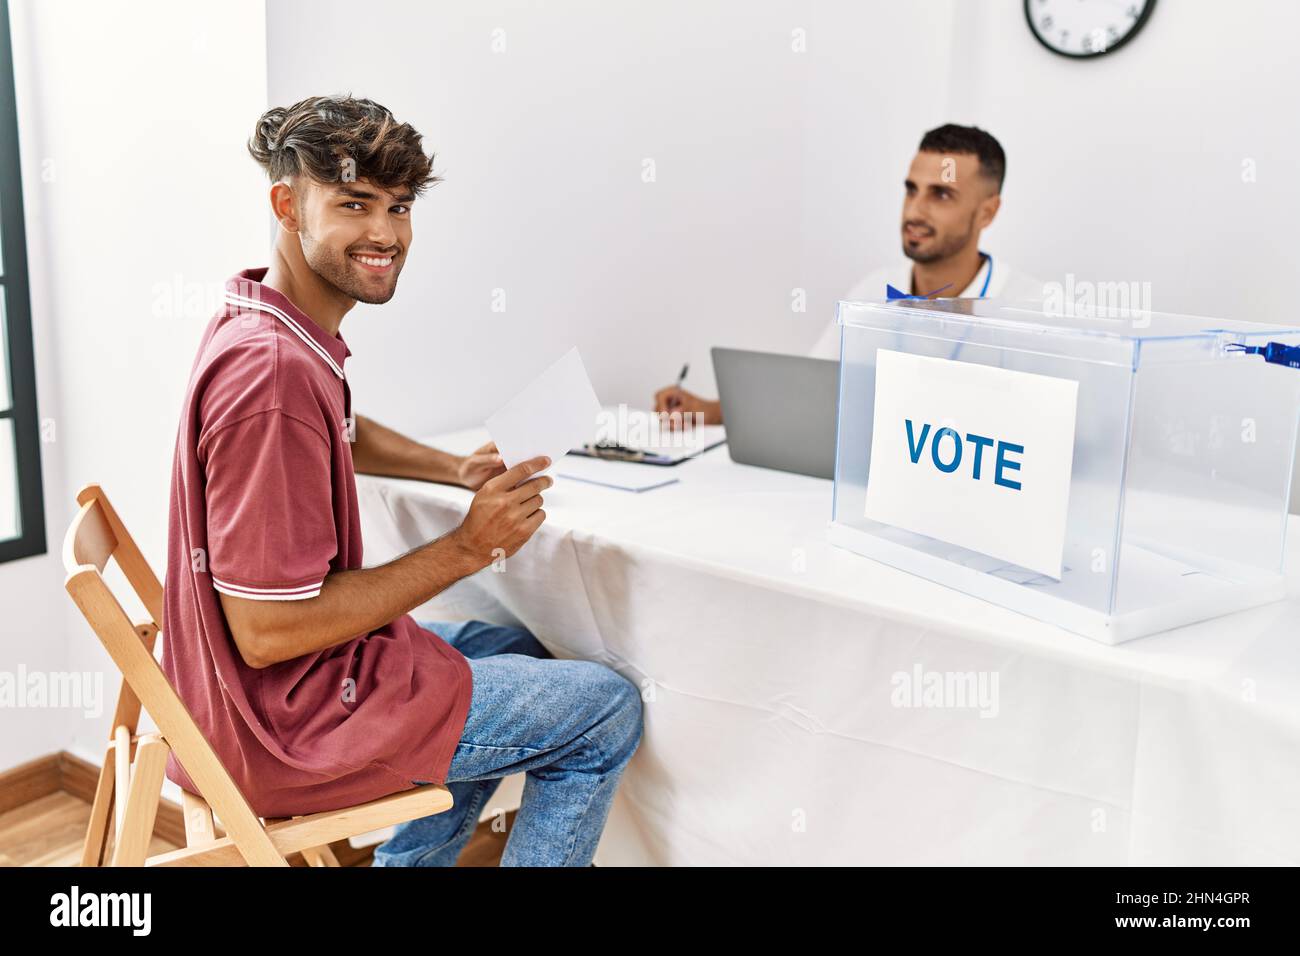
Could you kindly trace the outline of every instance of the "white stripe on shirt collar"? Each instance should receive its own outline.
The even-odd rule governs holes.
[[[320,356],[340,379],[345,379],[343,370],[326,350],[289,315],[277,307],[266,302],[240,295],[230,290],[225,290],[225,301],[234,305],[248,306],[279,318],[314,351]]]

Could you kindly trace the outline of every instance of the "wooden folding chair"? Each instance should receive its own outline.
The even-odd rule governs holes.
[[[450,809],[453,797],[444,786],[424,785],[356,806],[298,816],[260,819],[216,755],[154,657],[155,641],[161,629],[163,588],[99,486],[91,484],[78,493],[79,510],[64,540],[65,586],[124,677],[83,847],[81,866],[225,865],[288,866],[287,856],[299,851],[311,866],[339,866],[328,843]],[[153,856],[147,855],[161,793],[166,757],[171,749],[200,793],[182,792],[187,847]],[[132,622],[101,575],[111,556],[147,610],[148,620]],[[142,705],[160,729],[157,733],[136,734]],[[114,844],[110,860],[106,859],[109,812],[114,812]],[[219,837],[214,826],[214,810],[226,833]]]

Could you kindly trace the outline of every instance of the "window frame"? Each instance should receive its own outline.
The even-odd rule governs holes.
[[[8,0],[0,0],[0,237],[3,272],[0,276],[0,292],[3,296],[8,366],[12,406],[0,412],[0,419],[13,421],[18,490],[19,536],[0,541],[0,563],[47,553],[38,411],[36,399],[35,369],[15,87]]]

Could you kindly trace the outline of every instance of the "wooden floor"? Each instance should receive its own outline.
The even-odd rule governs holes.
[[[78,866],[91,808],[88,802],[66,791],[61,790],[40,796],[26,803],[0,814],[0,866]],[[498,867],[515,813],[508,812],[504,832],[493,832],[489,822],[481,823],[463,851],[457,865],[472,867]],[[345,840],[331,846],[343,866],[371,866],[373,847],[354,849]],[[148,852],[151,855],[179,848],[172,843],[155,836]],[[305,861],[296,853],[289,857],[291,864],[305,866]]]

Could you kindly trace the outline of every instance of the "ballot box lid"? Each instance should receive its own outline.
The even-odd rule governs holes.
[[[1134,368],[1148,362],[1203,362],[1209,360],[1236,361],[1251,357],[1240,351],[1240,346],[1262,346],[1274,341],[1290,346],[1300,345],[1300,326],[1244,319],[1158,312],[1113,296],[1099,300],[1053,299],[1034,300],[958,298],[943,299],[841,300],[837,305],[837,323],[851,334],[854,328],[936,338],[1021,350],[1026,349],[1083,360],[1131,363]]]

